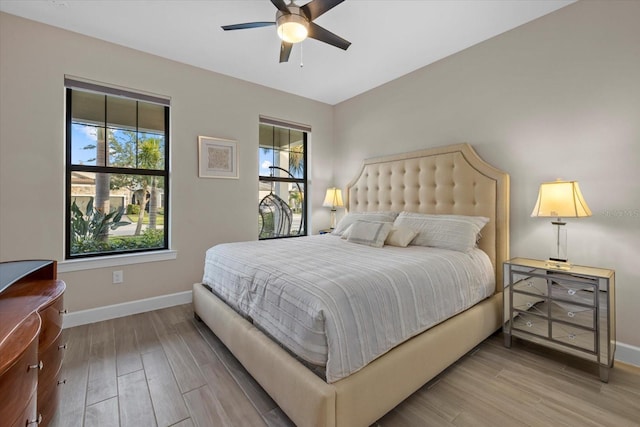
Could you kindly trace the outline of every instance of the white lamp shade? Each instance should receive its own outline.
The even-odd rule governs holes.
[[[342,193],[340,189],[332,187],[327,189],[325,197],[323,204],[323,207],[329,207],[333,209],[337,207],[343,207],[344,205],[342,197]]]
[[[574,181],[559,181],[542,183],[539,189],[538,199],[531,215],[533,217],[584,217],[591,216],[592,214],[581,193],[578,182]]]

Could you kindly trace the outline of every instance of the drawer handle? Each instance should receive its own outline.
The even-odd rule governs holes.
[[[34,424],[39,425],[42,421],[42,414],[38,414],[38,418],[34,420],[29,421],[28,419],[26,425],[28,426]]]
[[[567,316],[571,318],[575,317],[575,313],[570,311],[567,314]]]
[[[61,315],[69,313],[68,312],[68,310],[66,309],[62,309],[64,310],[59,310],[59,314]]]
[[[574,333],[570,333],[568,336],[568,338],[572,340],[576,338],[576,335]]]
[[[58,381],[57,384],[58,385],[66,384],[66,379],[60,381]]]
[[[528,281],[527,284],[528,287],[533,287],[533,283],[532,281]]]
[[[62,345],[60,345],[58,346],[58,350],[66,349],[67,348],[67,344],[66,343]]]
[[[573,289],[569,289],[568,292],[568,294],[572,296],[576,294],[576,291]]]
[[[527,327],[531,327],[533,326],[533,322],[529,321],[526,322]]]
[[[527,302],[526,304],[527,308],[532,308],[533,306],[534,305],[530,302]]]
[[[28,370],[35,369],[37,369],[42,370],[44,366],[42,359],[38,364],[30,365],[28,366]]]

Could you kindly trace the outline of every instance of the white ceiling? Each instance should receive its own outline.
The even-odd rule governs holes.
[[[269,0],[35,0],[0,0],[0,11],[31,19],[160,56],[333,105],[499,34],[570,4],[575,0],[347,0],[317,19],[316,23],[353,43],[346,52],[310,38],[294,48],[288,63],[278,63],[280,41],[273,27],[223,32],[221,25],[258,21],[274,21],[276,9]],[[298,0],[299,6],[309,1]]]

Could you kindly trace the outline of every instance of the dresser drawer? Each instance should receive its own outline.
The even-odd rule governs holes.
[[[514,279],[517,280],[512,286],[513,291],[521,292],[525,292],[531,294],[542,296],[548,296],[548,291],[547,282],[544,278],[538,277],[530,277],[519,275],[514,274]]]
[[[595,329],[596,327],[595,308],[575,305],[566,302],[558,301],[551,301],[551,316],[553,320],[559,320],[587,328]]]
[[[513,320],[513,329],[522,331],[536,335],[544,337],[548,337],[548,321],[545,317],[537,316],[527,313],[519,313]]]
[[[43,367],[40,373],[38,381],[39,381],[39,388],[48,387],[50,383],[52,383],[59,373],[64,355],[66,349],[63,342],[64,339],[63,334],[59,334],[59,335],[52,345],[41,354],[40,357],[43,363]]]
[[[54,416],[62,392],[62,388],[65,384],[61,378],[62,371],[59,371],[57,376],[43,389],[43,393],[40,392],[40,385],[38,388],[38,412],[42,417],[40,427],[46,427],[50,423]]]
[[[546,298],[536,295],[526,294],[514,291],[512,294],[512,307],[518,310],[527,312],[537,314],[541,316],[548,317],[548,309],[546,303],[545,305]]]
[[[25,329],[25,338],[31,340],[24,350],[10,366],[0,377],[0,423],[6,423],[11,426],[25,410],[25,405],[31,396],[35,399],[39,368],[38,358],[37,335],[39,328],[40,321],[35,312],[19,326]]]
[[[595,340],[595,331],[583,329],[564,324],[553,322],[552,325],[552,339],[563,344],[577,347],[591,352],[595,352],[596,345]]]
[[[49,305],[39,313],[42,319],[42,330],[40,334],[39,344],[41,348],[45,349],[49,347],[53,341],[57,339],[62,329],[63,313],[63,294],[61,294]]]
[[[551,297],[554,299],[560,300],[575,304],[583,304],[595,307],[595,301],[596,289],[595,285],[569,282],[553,281],[551,285]]]
[[[20,427],[37,426],[38,424],[39,418],[36,407],[36,393],[33,393],[27,403],[22,412],[15,421],[12,425],[12,427]]]

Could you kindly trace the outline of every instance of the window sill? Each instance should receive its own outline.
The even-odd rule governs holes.
[[[160,261],[172,260],[177,258],[177,251],[173,250],[165,250],[156,252],[115,255],[101,257],[99,258],[85,258],[81,259],[60,261],[57,268],[58,273],[63,273],[77,271],[120,266],[126,265]]]

